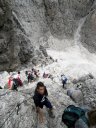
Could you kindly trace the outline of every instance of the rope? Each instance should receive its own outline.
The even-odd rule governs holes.
[[[17,115],[20,113],[18,113],[21,105],[26,101],[27,101],[32,98],[32,96],[27,99],[22,101],[21,103],[17,103],[17,104],[9,115],[5,120],[0,127],[1,128],[2,128],[7,121],[15,111],[16,109],[17,111]]]
[[[4,95],[8,94],[12,92],[8,92],[1,94],[0,97],[2,96],[6,96]]]
[[[4,96],[12,92],[15,92],[13,91],[9,92],[7,92],[0,95],[0,97]],[[19,91],[16,92],[22,93],[26,95],[31,95],[31,94]]]
[[[20,93],[31,96],[31,92],[30,94],[28,93],[23,92],[19,91],[18,92]]]
[[[17,106],[17,104],[13,110],[5,120],[1,126],[0,127],[1,128],[2,128],[7,121],[13,113],[15,110]]]

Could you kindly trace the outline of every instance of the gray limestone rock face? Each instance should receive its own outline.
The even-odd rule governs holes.
[[[87,17],[85,22],[82,28],[81,33],[81,41],[84,47],[86,47],[89,51],[94,53],[95,51],[96,53],[96,4],[90,13]]]
[[[44,2],[46,13],[45,12],[46,16],[46,19],[49,27],[52,34],[53,35],[56,37],[61,38],[59,37],[63,38],[67,36],[68,37],[73,37],[75,31],[78,25],[78,19],[79,21],[81,17],[82,18],[88,14],[90,10],[92,5],[93,5],[94,0],[44,0]]]

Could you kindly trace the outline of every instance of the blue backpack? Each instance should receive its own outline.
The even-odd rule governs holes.
[[[64,111],[64,112],[62,116],[62,120],[65,125],[69,127],[67,128],[75,128],[75,124],[78,119],[82,119],[89,127],[89,123],[85,115],[86,112],[84,112],[86,111],[78,107],[73,106],[75,105],[71,105],[67,107]]]

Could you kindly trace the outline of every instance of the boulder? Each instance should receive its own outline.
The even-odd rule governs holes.
[[[70,96],[71,99],[80,105],[83,103],[83,95],[81,91],[81,90],[73,88],[67,90],[67,95]]]
[[[90,80],[86,80],[82,85],[81,91],[82,91],[84,97],[83,101],[84,99],[83,103],[84,101],[84,105],[86,105],[92,108],[95,108],[96,106],[96,79],[88,79]]]

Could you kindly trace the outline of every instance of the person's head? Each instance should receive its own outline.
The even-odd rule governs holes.
[[[66,75],[62,74],[61,77],[65,76]]]
[[[18,71],[18,74],[20,74],[20,71]]]
[[[32,71],[34,71],[34,68],[32,68]]]
[[[41,82],[39,82],[37,83],[36,92],[37,92],[42,95],[44,95],[46,90],[46,89],[45,85]]]
[[[88,111],[88,115],[90,126],[94,127],[92,126],[96,126],[96,109],[93,110],[89,112]]]

